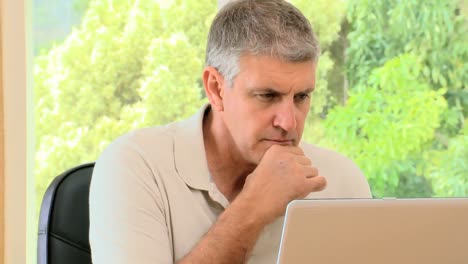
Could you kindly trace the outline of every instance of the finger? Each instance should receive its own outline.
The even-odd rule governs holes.
[[[316,192],[324,190],[326,188],[327,182],[324,176],[318,176],[316,177],[310,178],[305,181],[306,183],[307,190],[309,193],[312,192]]]
[[[305,176],[305,178],[313,178],[319,176],[319,171],[316,167],[310,166],[304,166],[302,171],[301,176]]]
[[[317,176],[319,177],[314,177],[309,179],[305,179],[305,180],[302,186],[302,195],[300,195],[300,198],[304,198],[308,196],[310,194],[314,192],[318,192],[324,190],[326,187],[327,183],[325,178],[321,176]]]
[[[302,149],[296,146],[289,146],[273,145],[270,149],[284,152],[293,154],[295,155],[304,156],[304,153]]]
[[[300,156],[296,155],[294,158],[294,159],[298,164],[306,166],[312,166],[312,162],[308,157],[304,156]]]

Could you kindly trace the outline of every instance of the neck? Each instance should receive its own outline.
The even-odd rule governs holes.
[[[221,118],[217,112],[211,109],[206,113],[203,122],[203,131],[204,143],[209,170],[212,176],[214,182],[223,195],[231,202],[235,199],[242,189],[244,185],[246,177],[254,170],[256,166],[248,163],[243,158],[235,145],[231,135],[225,126]]]

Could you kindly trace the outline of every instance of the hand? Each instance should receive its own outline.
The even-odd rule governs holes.
[[[276,218],[284,214],[288,203],[293,200],[303,198],[312,192],[320,191],[324,189],[326,185],[326,181],[324,177],[320,176],[317,168],[313,167],[311,160],[305,156],[302,150],[298,147],[273,145],[265,153],[262,159],[255,170],[247,177],[244,187],[238,198],[248,200],[245,202],[255,203],[257,211],[260,217],[268,223],[272,221]]]
[[[219,263],[223,261],[229,261],[229,263],[245,263],[265,226],[284,213],[287,205],[292,200],[305,197],[311,192],[322,190],[326,184],[325,179],[319,175],[318,171],[299,147],[273,145],[265,153],[255,170],[248,176],[241,192],[231,204],[218,218],[216,222],[199,242],[179,263]]]

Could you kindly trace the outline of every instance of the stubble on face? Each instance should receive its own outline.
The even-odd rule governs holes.
[[[273,145],[298,146],[301,139],[305,121],[310,105],[310,95],[315,85],[315,62],[301,62],[297,63],[285,62],[274,58],[262,56],[245,56],[240,59],[240,72],[234,81],[233,87],[226,88],[224,92],[224,106],[223,119],[232,142],[230,150],[237,153],[246,163],[257,165],[261,160],[268,149]]]

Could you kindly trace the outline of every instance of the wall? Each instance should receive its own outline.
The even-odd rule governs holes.
[[[4,197],[2,211],[4,218],[3,225],[3,263],[8,264],[27,263],[27,236],[28,232],[27,217],[27,183],[26,178],[28,169],[27,164],[26,112],[27,88],[26,60],[27,56],[26,47],[26,23],[25,0],[1,0],[1,40],[2,59],[1,57],[3,104],[3,133],[4,139],[3,144],[4,156],[3,176],[4,184],[2,193]]]
[[[4,176],[5,173],[4,168],[4,126],[3,103],[3,80],[2,75],[3,71],[2,62],[0,65],[0,263],[4,263],[4,232],[5,228],[4,209],[4,193],[5,195]],[[0,19],[0,62],[1,62],[3,57],[2,54],[2,46],[3,41],[2,36],[2,19]],[[0,0],[0,15],[2,12],[2,0]]]

